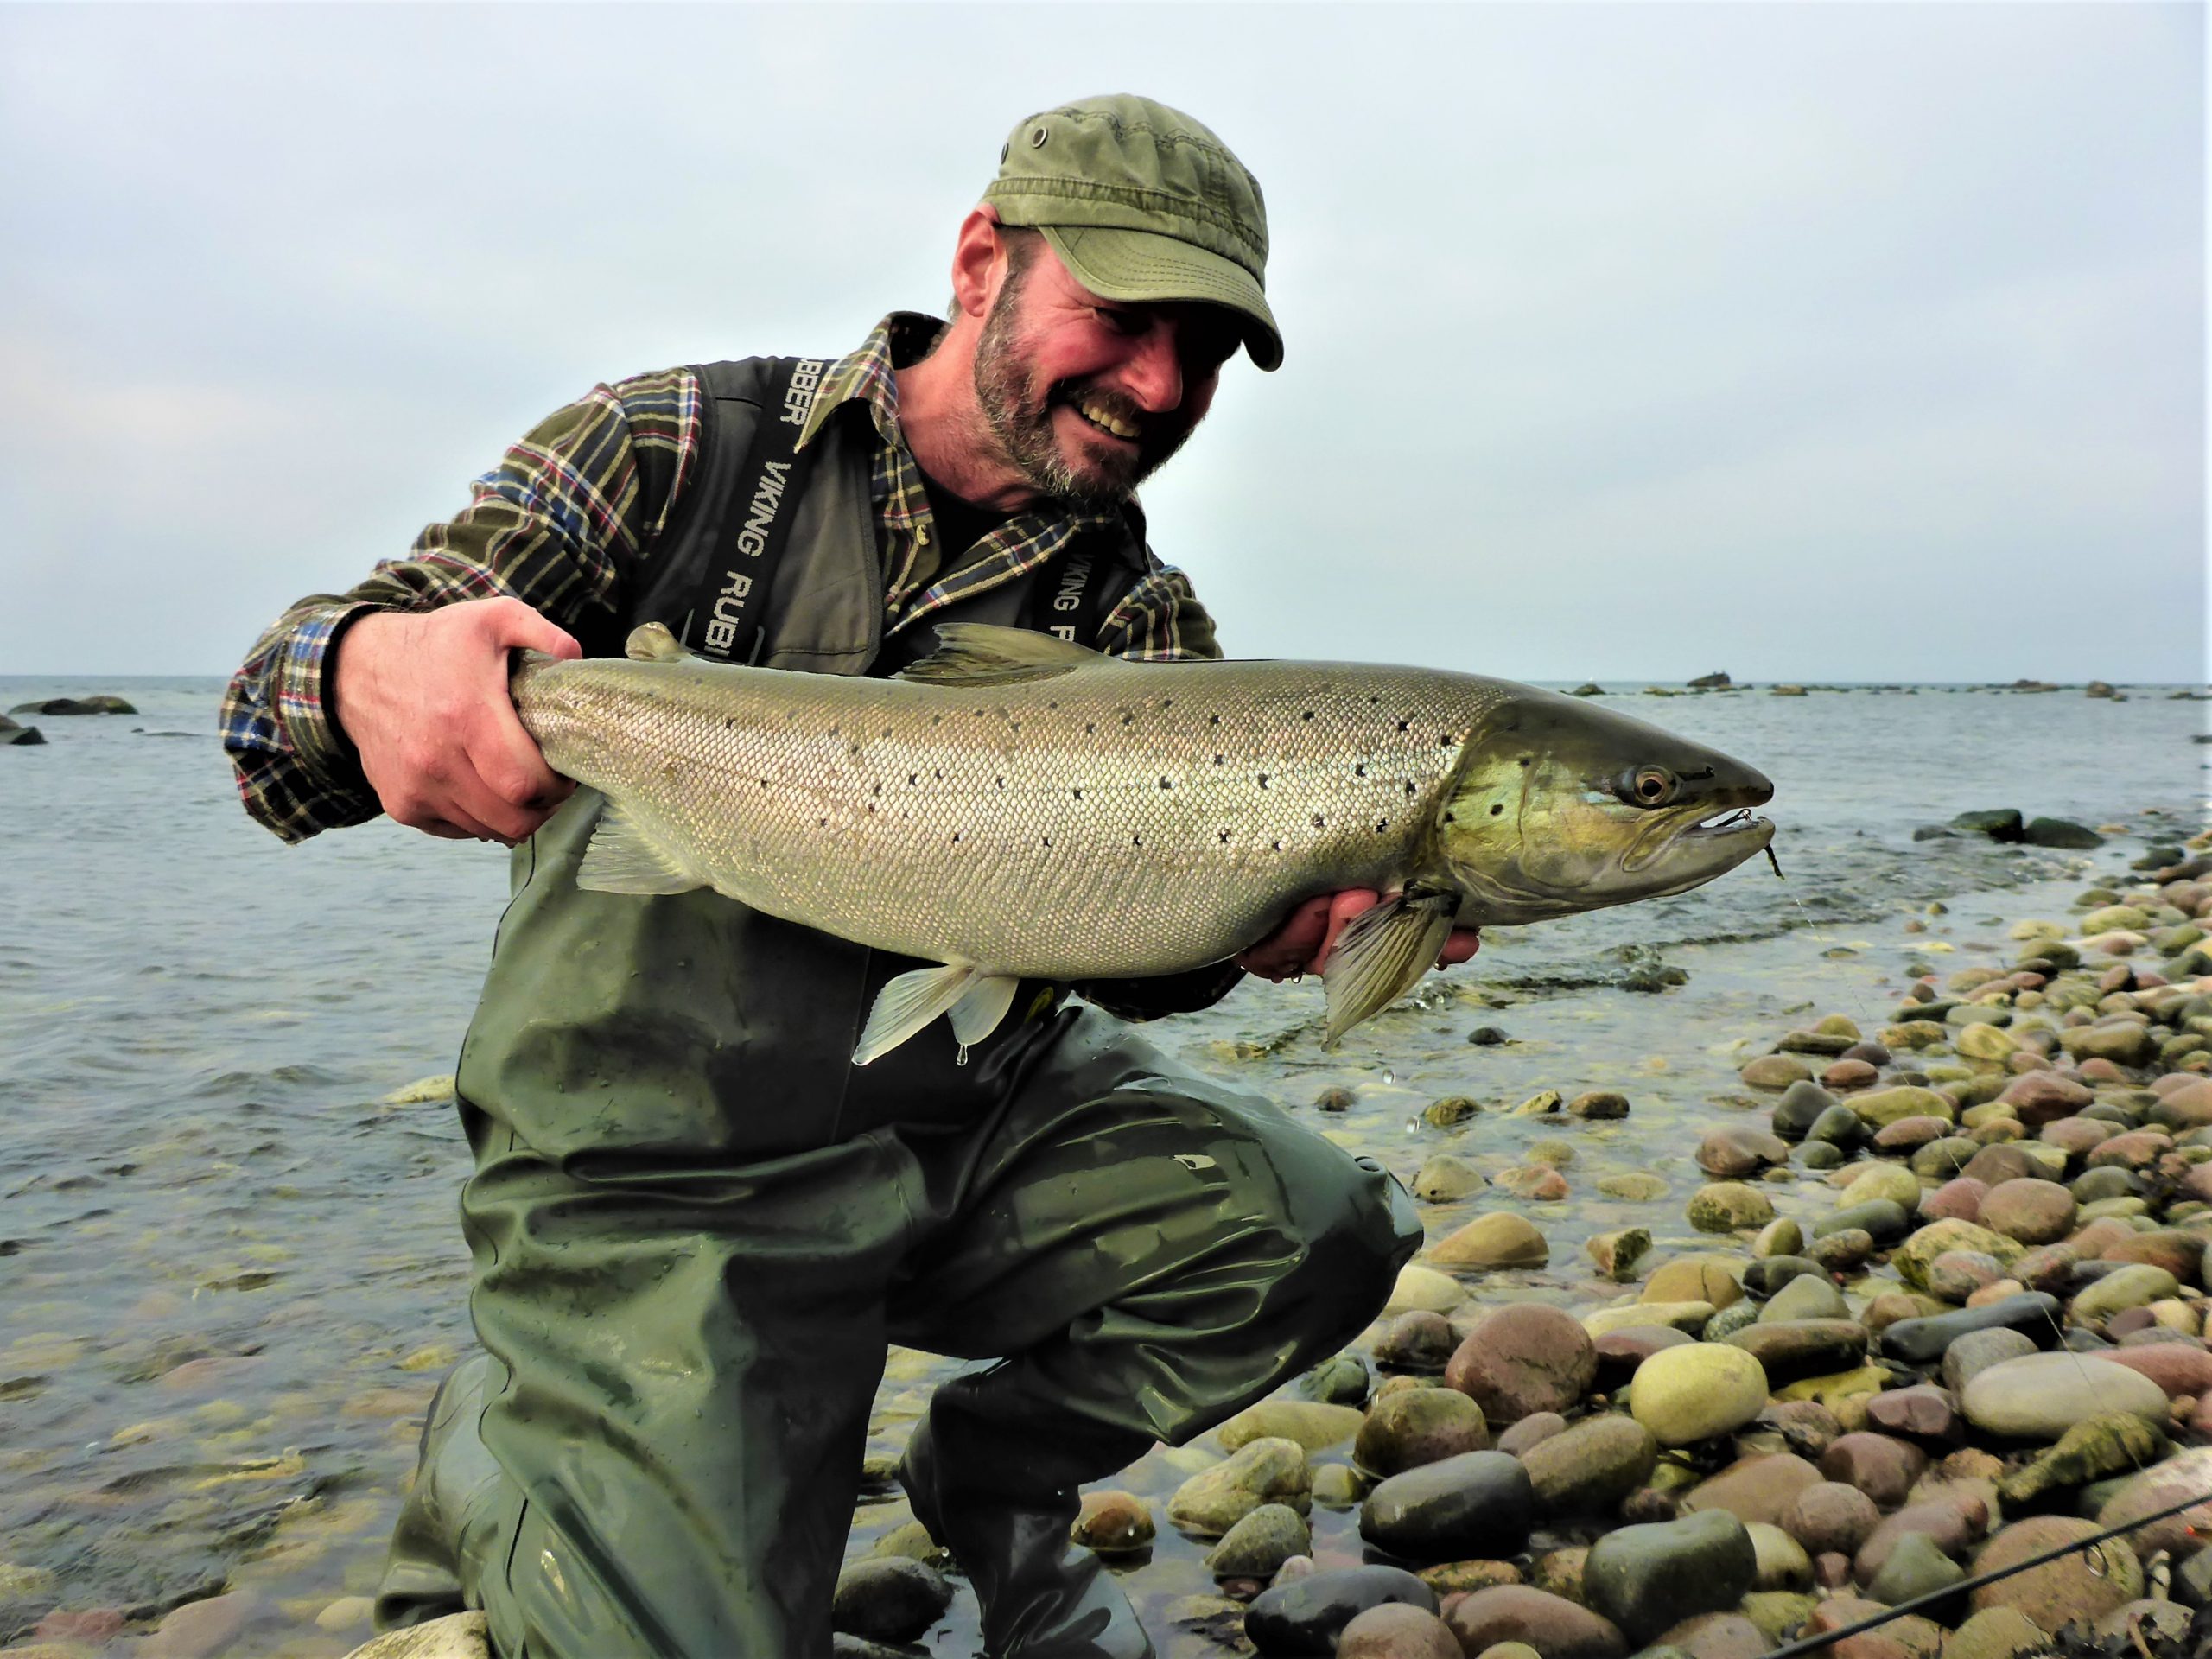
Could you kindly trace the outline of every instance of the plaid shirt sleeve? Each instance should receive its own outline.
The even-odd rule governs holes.
[[[1140,662],[1218,660],[1223,656],[1212,620],[1181,571],[1160,563],[1147,548],[1144,554],[1151,568],[1107,615],[1099,629],[1098,648],[1109,654]]]
[[[222,708],[221,730],[247,812],[288,842],[374,817],[380,810],[350,743],[332,717],[327,677],[339,639],[359,617],[377,611],[426,611],[461,601],[495,596],[516,597],[570,632],[613,624],[626,576],[644,547],[662,527],[696,457],[700,425],[701,384],[690,370],[680,369],[601,386],[540,423],[473,486],[470,503],[451,520],[426,527],[406,558],[380,563],[368,579],[342,595],[315,594],[292,606],[263,634],[231,683]]]

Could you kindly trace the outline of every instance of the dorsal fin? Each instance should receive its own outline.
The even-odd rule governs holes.
[[[625,655],[632,660],[652,662],[702,661],[696,654],[686,650],[665,625],[656,621],[645,623],[632,630],[626,640]]]
[[[897,678],[931,683],[991,684],[1048,678],[1088,664],[1109,660],[1101,653],[1049,634],[1017,628],[976,623],[955,623],[938,626],[937,650],[899,673]]]

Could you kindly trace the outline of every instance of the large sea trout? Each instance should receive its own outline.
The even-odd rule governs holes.
[[[1398,998],[1434,963],[1451,926],[1523,923],[1688,890],[1765,849],[1774,826],[1748,811],[1772,795],[1765,776],[1719,753],[1589,703],[1504,681],[1403,667],[1286,661],[1135,664],[1028,631],[969,625],[941,627],[939,651],[892,680],[836,677],[710,664],[682,653],[665,629],[652,624],[631,636],[628,660],[558,661],[526,652],[512,679],[517,710],[553,769],[601,791],[609,804],[578,870],[586,889],[660,894],[706,887],[769,914],[943,965],[899,976],[879,995],[853,1057],[864,1065],[945,1014],[963,1046],[998,1027],[1022,977],[1065,982],[1174,973],[1228,958],[1266,937],[1307,895],[1362,887],[1387,895],[1348,927],[1325,966],[1328,1042]]]

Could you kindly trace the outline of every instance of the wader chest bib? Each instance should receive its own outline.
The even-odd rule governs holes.
[[[1348,1341],[1378,1309],[1421,1235],[1408,1199],[1386,1172],[1294,1124],[1266,1102],[1185,1074],[1114,1018],[1071,1004],[1002,1027],[960,1065],[943,1021],[865,1070],[848,1058],[874,990],[912,963],[760,914],[709,891],[646,897],[580,891],[573,877],[602,803],[580,790],[515,856],[516,888],[460,1063],[456,1096],[476,1163],[461,1204],[474,1265],[470,1313],[486,1352],[462,1363],[435,1402],[377,1605],[380,1628],[480,1606],[499,1659],[828,1659],[830,1606],[887,1341],[990,1364],[938,1387],[927,1412],[950,1518],[1018,1516],[1063,1543],[1079,1485],[1214,1425]],[[884,639],[884,592],[869,492],[874,432],[841,412],[817,433],[783,560],[765,592],[765,664],[856,675],[899,666],[925,642]],[[622,621],[681,623],[742,486],[744,439],[760,412],[760,364],[709,368],[709,440],[687,510],[645,562],[652,576]],[[953,620],[1033,623],[1037,593],[1062,591],[1052,563],[948,609]],[[1074,543],[1106,564],[1116,599],[1145,566],[1136,542]],[[954,1541],[984,1583],[995,1550]]]

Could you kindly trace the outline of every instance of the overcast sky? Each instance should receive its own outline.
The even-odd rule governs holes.
[[[1224,137],[1263,181],[1275,245],[1268,284],[1288,353],[1274,376],[1234,362],[1205,429],[1146,493],[1156,549],[1192,575],[1233,654],[1394,659],[1529,678],[1679,679],[1722,666],[1743,678],[2187,680],[2205,670],[2204,11],[2198,4],[1656,5],[265,7],[0,6],[0,673],[226,673],[281,606],[397,555],[535,419],[599,381],[667,364],[763,352],[842,353],[888,308],[942,304],[953,233],[1019,117],[1093,91],[1139,90],[1186,109]]]

